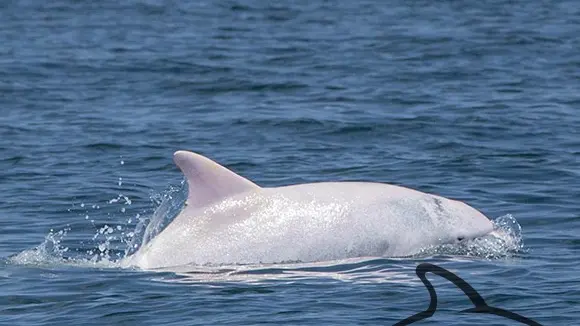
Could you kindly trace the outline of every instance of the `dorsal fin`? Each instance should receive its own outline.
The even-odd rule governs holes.
[[[261,188],[259,186],[211,160],[201,155],[187,151],[177,151],[174,155],[174,161],[186,177],[188,184],[188,196],[186,204],[195,208],[203,207],[236,194]]]

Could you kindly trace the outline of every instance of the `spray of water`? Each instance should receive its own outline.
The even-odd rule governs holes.
[[[452,256],[464,256],[488,259],[494,259],[506,257],[524,250],[521,226],[511,214],[507,214],[498,218],[493,221],[495,228],[494,232],[487,236],[456,244],[448,244],[424,248],[417,256],[449,255]]]

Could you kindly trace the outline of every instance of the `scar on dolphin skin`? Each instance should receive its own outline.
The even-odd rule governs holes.
[[[427,310],[420,312],[394,324],[394,326],[398,326],[409,325],[418,321],[432,317],[436,311],[437,305],[437,295],[435,290],[431,283],[426,279],[426,273],[430,272],[443,277],[448,280],[464,292],[466,296],[470,299],[474,306],[474,308],[464,310],[460,313],[483,313],[495,315],[516,321],[531,326],[541,326],[541,324],[523,316],[507,310],[490,306],[486,302],[476,290],[464,280],[453,273],[441,267],[428,263],[420,263],[416,269],[416,273],[427,289],[430,296],[430,303]]]
[[[440,199],[434,197],[433,199],[436,206],[437,206],[437,210],[440,212],[443,212],[444,210],[442,206],[442,203]]]

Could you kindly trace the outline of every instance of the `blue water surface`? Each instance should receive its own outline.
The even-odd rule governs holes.
[[[542,1],[297,1],[272,2],[263,0],[199,1],[130,0],[126,1],[20,0],[0,3],[0,323],[4,325],[245,325],[268,324],[303,325],[391,325],[428,307],[429,295],[414,271],[424,261],[447,268],[468,281],[491,305],[508,309],[547,325],[580,325],[580,181],[580,2],[568,0]],[[496,245],[442,248],[406,258],[372,257],[337,261],[231,266],[192,266],[176,272],[119,268],[118,261],[142,243],[151,220],[164,226],[175,216],[186,193],[182,176],[171,160],[174,150],[189,149],[208,156],[264,187],[308,182],[347,180],[387,182],[468,202],[514,234]],[[429,274],[439,296],[437,313],[416,325],[519,324],[493,315],[459,313],[472,306],[467,297],[446,280]]]

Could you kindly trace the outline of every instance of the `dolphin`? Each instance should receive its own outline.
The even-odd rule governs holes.
[[[485,215],[465,203],[399,186],[372,182],[321,182],[272,187],[262,187],[202,155],[182,150],[174,153],[174,162],[184,175],[188,185],[188,196],[180,213],[156,236],[122,261],[122,265],[148,269],[166,268],[187,265],[211,265],[310,262],[372,256],[398,257],[416,254],[426,247],[461,242],[493,233],[494,225]]]

